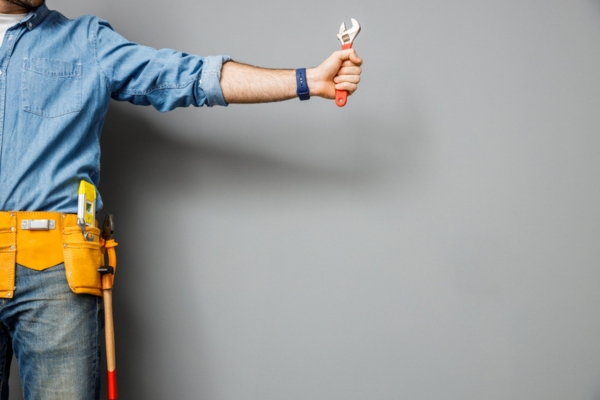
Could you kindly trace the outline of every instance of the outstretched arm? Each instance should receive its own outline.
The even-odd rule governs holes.
[[[222,68],[220,82],[225,101],[230,104],[239,103],[256,103],[281,101],[296,97],[296,76],[294,70],[265,69],[231,61],[224,64]],[[311,96],[317,96],[329,99],[335,98],[335,90],[346,90],[351,95],[357,88],[360,78],[362,61],[353,49],[349,49],[335,52],[317,67],[306,70],[307,81]]]

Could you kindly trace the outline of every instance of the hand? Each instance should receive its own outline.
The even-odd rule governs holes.
[[[346,90],[350,96],[357,88],[362,70],[361,66],[363,61],[359,58],[354,49],[336,51],[317,67],[311,69],[307,69],[307,78],[311,96],[318,96],[330,99],[334,99],[336,90]]]

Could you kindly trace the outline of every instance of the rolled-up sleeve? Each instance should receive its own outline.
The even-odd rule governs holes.
[[[178,107],[227,105],[220,86],[221,66],[231,58],[223,55],[203,57],[169,49],[156,49],[128,41],[113,30],[106,21],[96,19],[93,38],[97,64],[112,98],[119,101],[127,101],[137,105],[151,105],[162,112],[171,110]]]
[[[198,90],[202,92],[199,97],[205,96],[205,105],[209,106],[209,107],[217,105],[222,106],[228,106],[223,95],[220,84],[221,70],[224,63],[232,59],[228,56],[209,56],[204,58],[204,62],[200,78],[200,84]]]

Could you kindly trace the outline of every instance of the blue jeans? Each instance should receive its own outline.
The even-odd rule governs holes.
[[[72,293],[66,281],[64,266],[61,264],[43,271],[37,271],[17,265],[15,298],[0,300],[0,400],[8,400],[8,380],[13,351],[19,367],[25,400],[65,400],[98,399],[100,394],[100,372],[101,332],[103,328],[103,305],[100,297]]]

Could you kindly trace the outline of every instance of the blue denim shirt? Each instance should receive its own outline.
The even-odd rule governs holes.
[[[110,98],[139,105],[151,105],[160,111],[168,111],[177,107],[226,105],[219,83],[222,64],[230,59],[226,56],[199,57],[168,49],[158,50],[129,42],[114,31],[107,22],[92,16],[85,16],[72,21],[56,11],[50,11],[45,5],[32,12],[21,22],[7,31],[0,50],[0,210],[37,210],[76,213],[79,182],[84,179],[98,187],[100,176],[100,136]],[[102,201],[98,195],[97,209],[102,209]]]

